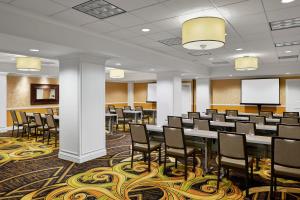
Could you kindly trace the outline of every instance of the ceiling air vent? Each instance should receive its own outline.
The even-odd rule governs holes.
[[[113,16],[121,14],[126,12],[126,11],[104,0],[91,0],[75,6],[72,8],[74,9],[81,12],[91,16],[95,17],[99,19],[104,19]]]
[[[278,59],[280,60],[293,59],[298,59],[298,55],[291,55],[289,56],[279,56]]]
[[[275,47],[282,47],[289,46],[300,45],[300,41],[294,41],[290,42],[281,42],[275,43]]]
[[[288,19],[284,20],[274,21],[269,23],[272,31],[285,29],[292,28],[300,27],[300,18],[291,18],[293,19]]]
[[[162,40],[157,41],[165,45],[170,46],[181,45],[182,43],[182,38],[180,37],[176,37],[174,38],[170,38]]]

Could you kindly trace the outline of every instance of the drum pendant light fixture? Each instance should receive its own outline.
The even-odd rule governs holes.
[[[40,71],[41,69],[41,60],[40,58],[32,57],[17,57],[16,60],[16,66],[17,70],[24,71]]]
[[[200,17],[196,18],[190,19],[184,22],[182,26],[182,44],[184,48],[192,50],[206,50],[218,48],[224,46],[225,42],[225,20],[221,18],[215,17]]]
[[[258,67],[258,58],[253,56],[243,56],[245,57],[240,57],[235,59],[235,69],[238,71],[245,71],[256,70]]]

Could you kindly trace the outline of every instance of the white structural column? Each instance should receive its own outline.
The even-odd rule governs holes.
[[[197,112],[206,112],[206,109],[210,108],[211,104],[211,95],[210,90],[211,92],[210,85],[210,79],[197,79],[196,82],[196,108]]]
[[[128,83],[128,105],[132,107],[130,108],[134,108],[134,83]]]
[[[75,162],[80,163],[106,155],[105,128],[105,66],[104,68],[105,59],[84,55],[76,55],[78,54],[64,57],[60,59],[60,137],[59,158]]]
[[[7,73],[0,73],[0,130],[2,129],[6,129],[7,125]]]
[[[182,87],[182,80],[180,76],[180,74],[172,73],[161,73],[157,75],[157,123],[158,125],[162,125],[167,122],[166,121],[168,115],[181,116],[182,114],[182,105],[181,101]]]

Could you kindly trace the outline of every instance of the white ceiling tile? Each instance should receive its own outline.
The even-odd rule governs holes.
[[[298,1],[296,0],[290,3],[281,3],[281,0],[276,1],[272,0],[262,0],[264,7],[266,11],[275,10],[277,10],[291,7],[300,6],[300,1]]]
[[[81,4],[85,2],[87,2],[87,0],[50,0],[57,3],[58,3],[67,7],[73,7],[77,5]]]
[[[53,2],[49,0],[15,0],[17,1],[13,1],[11,4],[19,8],[23,9],[43,15],[50,15],[66,9],[67,8],[63,6]]]
[[[167,1],[164,3],[163,4],[165,5],[175,13],[176,13],[176,17],[177,16],[195,11],[199,11],[207,9],[213,8],[213,5],[208,1],[210,0],[200,0],[202,1],[196,0],[173,0],[171,1]]]
[[[212,0],[212,1],[215,5],[221,7],[219,6],[224,6],[232,4],[239,3],[245,1],[249,1],[247,0]]]
[[[182,33],[182,32],[181,28],[174,28],[176,29],[167,30],[167,32],[175,36],[176,37],[181,37]]]
[[[9,3],[15,0],[0,0],[0,3]]]
[[[152,5],[158,3],[156,0],[109,0],[109,2],[127,11],[129,11],[141,8]]]
[[[149,22],[153,22],[153,21],[165,19],[176,16],[176,14],[168,9],[168,7],[164,5],[160,4],[156,4],[156,5],[151,6],[140,9],[130,12],[130,13],[143,19]]]
[[[103,20],[99,20],[99,21],[85,25],[83,27],[98,33],[104,33],[118,30],[119,29],[121,28],[117,26]]]
[[[111,23],[121,27],[129,27],[134,26],[145,23],[145,21],[135,16],[128,13],[123,13],[125,14],[122,14],[110,17],[106,19],[105,20]]]
[[[127,41],[130,42],[131,42],[135,44],[139,44],[150,43],[152,42],[152,40],[144,36],[137,36],[139,37],[132,38]]]
[[[249,0],[247,1],[243,1],[239,3],[227,5],[228,6],[219,7],[218,9],[221,14],[228,20],[230,21],[232,19],[248,15],[257,14],[255,13],[260,13],[264,12],[264,10],[262,4],[260,0]]]
[[[300,27],[296,28],[294,28],[279,30],[273,31],[271,32],[273,36],[275,42],[283,42],[296,41],[300,40]]]
[[[283,20],[293,18],[300,17],[300,6],[294,6],[296,7],[287,8],[278,10],[270,11],[266,13],[270,22],[273,21]]]
[[[130,31],[123,29],[124,30],[120,30],[111,32],[108,33],[108,36],[113,37],[115,37],[121,39],[126,39],[135,38],[135,37],[139,35],[137,34],[136,34]]]
[[[174,36],[166,32],[158,32],[160,33],[149,34],[145,36],[149,38],[152,40],[157,41],[170,38],[174,37]]]
[[[127,30],[128,30],[136,34],[141,35],[147,35],[159,32],[161,32],[161,29],[153,24],[142,24],[144,25],[140,25],[128,28]],[[148,32],[142,32],[143,27],[144,28],[150,29],[150,31]]]
[[[71,9],[68,9],[68,10],[58,13],[52,16],[51,17],[57,20],[74,25],[76,25],[78,26],[93,22],[97,21],[97,18],[93,17],[75,10]]]
[[[170,29],[181,28],[182,24],[179,19],[178,17],[175,17],[171,18],[154,22],[152,24],[158,27],[162,30],[166,30]]]

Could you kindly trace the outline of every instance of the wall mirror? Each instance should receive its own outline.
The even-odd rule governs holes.
[[[58,85],[48,84],[31,84],[31,105],[50,104],[58,104],[59,102],[59,87]]]

